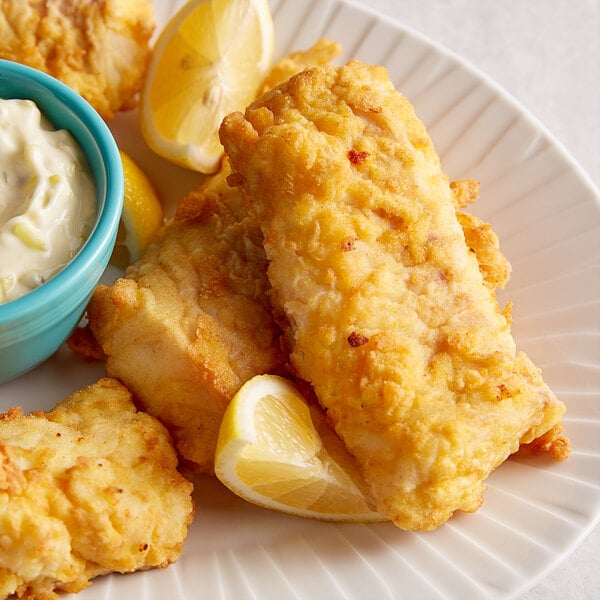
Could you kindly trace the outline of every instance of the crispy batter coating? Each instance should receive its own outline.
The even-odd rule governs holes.
[[[165,566],[175,561],[181,551],[193,513],[192,485],[178,473],[176,455],[167,432],[155,419],[135,409],[129,392],[117,381],[105,378],[65,399],[52,410],[24,416],[21,409],[13,408],[0,416],[0,598],[15,594],[20,598],[53,599],[56,591],[78,592],[88,586],[91,578],[111,572],[126,572]]]
[[[149,41],[154,29],[154,18],[151,0],[69,0],[0,0],[0,57],[29,65],[50,74],[67,84],[89,101],[104,118],[109,119],[118,111],[137,107],[137,94],[141,89],[150,53]]]
[[[458,209],[456,215],[462,228],[469,251],[475,254],[486,285],[492,290],[504,287],[510,278],[511,266],[509,262],[501,252],[498,237],[489,224],[484,222],[476,216]],[[452,197],[457,208],[461,209],[476,200],[479,195],[479,183],[473,180],[458,180],[450,183],[450,188],[452,192]]]
[[[529,443],[523,444],[519,447],[518,455],[522,456],[549,455],[556,461],[562,461],[567,459],[571,452],[571,448],[569,440],[562,435],[563,429],[562,424],[558,424],[542,435]]]
[[[511,265],[500,251],[498,237],[489,224],[469,213],[457,211],[457,219],[463,231],[469,251],[474,253],[478,262],[485,284],[492,290],[505,287],[510,277]]]
[[[431,530],[447,520],[456,510],[475,511],[481,504],[486,476],[512,453],[556,426],[565,409],[544,383],[539,371],[524,354],[516,352],[508,319],[498,307],[493,285],[487,285],[474,252],[470,251],[456,213],[457,202],[428,135],[409,102],[393,88],[384,69],[354,61],[338,69],[326,65],[303,72],[255,102],[246,111],[225,117],[220,136],[232,163],[230,183],[243,189],[249,211],[263,230],[273,302],[287,317],[292,350],[290,359],[299,376],[311,382],[342,440],[357,460],[380,511],[403,529]]]
[[[134,393],[138,404],[165,424],[171,432],[181,455],[200,470],[212,474],[217,436],[224,411],[231,398],[244,382],[257,374],[283,372],[286,358],[279,344],[280,330],[273,319],[267,297],[266,261],[260,228],[248,218],[240,192],[225,183],[230,170],[226,159],[219,174],[205,180],[199,188],[181,200],[174,219],[165,225],[141,261],[127,269],[126,277],[109,286],[98,286],[88,307],[89,326],[107,358],[106,371],[126,384]],[[267,80],[272,86],[309,65],[328,60],[339,52],[339,45],[322,39],[313,47],[285,59],[276,65]]]

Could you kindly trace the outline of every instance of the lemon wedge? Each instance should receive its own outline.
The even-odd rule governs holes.
[[[163,209],[155,190],[152,184],[144,172],[130,156],[121,150],[120,152],[124,175],[124,195],[123,210],[119,227],[116,244],[111,259],[111,263],[121,268],[125,268],[141,258],[163,222]]]
[[[233,398],[225,413],[220,430],[215,459],[215,472],[220,481],[238,496],[259,506],[303,517],[340,522],[374,522],[387,520],[371,508],[365,492],[366,487],[351,457],[336,434],[327,424],[324,416],[317,407],[310,407],[296,387],[286,379],[273,375],[259,375],[246,382]]]
[[[224,151],[218,137],[218,128],[224,116],[236,110],[242,110],[254,99],[271,64],[274,41],[273,23],[268,0],[190,0],[172,17],[159,37],[154,48],[140,102],[140,126],[146,142],[158,154],[176,164],[204,173],[215,173]]]

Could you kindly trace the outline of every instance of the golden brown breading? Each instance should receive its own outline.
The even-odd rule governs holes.
[[[469,204],[474,203],[479,196],[480,190],[479,182],[469,179],[461,179],[450,182],[450,187],[452,194],[452,198],[454,203],[457,208],[464,208]]]
[[[78,326],[73,331],[66,342],[69,348],[80,358],[86,362],[106,361],[106,356],[91,330],[88,326]]]
[[[488,224],[472,214],[457,210],[456,214],[463,231],[469,250],[475,254],[486,285],[492,290],[504,287],[510,278],[511,266],[509,262],[500,250],[498,237]],[[473,203],[479,195],[479,183],[473,180],[458,180],[450,183],[453,201],[458,209],[464,208],[468,204]]]
[[[165,225],[141,261],[127,270],[126,277],[109,286],[98,286],[88,308],[89,325],[107,357],[106,372],[120,379],[133,391],[139,405],[162,421],[170,430],[181,455],[204,472],[212,473],[217,436],[224,411],[231,398],[244,382],[257,374],[282,372],[286,358],[279,345],[280,331],[271,314],[267,294],[266,260],[259,227],[248,218],[240,193],[225,182],[230,170],[226,159],[221,170],[180,202],[174,219]],[[337,44],[322,39],[315,47],[283,59],[268,77],[268,83],[274,84],[309,65],[332,58],[340,50]]]
[[[384,69],[354,61],[338,69],[326,66],[305,71],[252,104],[246,111],[225,117],[220,136],[232,164],[231,184],[239,186],[246,196],[248,210],[263,230],[273,302],[287,317],[293,346],[290,359],[299,376],[309,381],[350,452],[355,456],[380,511],[402,528],[428,530],[440,525],[457,510],[474,511],[481,505],[485,477],[512,453],[556,426],[565,409],[544,383],[539,371],[523,353],[517,353],[506,316],[499,309],[492,286],[486,285],[474,253],[470,251],[456,213],[456,202],[427,132],[408,101],[394,89]]]
[[[562,461],[567,459],[571,452],[570,441],[563,436],[563,428],[561,424],[557,424],[541,436],[529,443],[521,445],[518,452],[518,456],[533,456],[543,454],[549,454],[555,461]]]
[[[54,591],[77,592],[88,586],[92,577],[111,572],[126,572],[165,566],[175,561],[181,551],[193,513],[192,485],[178,473],[176,455],[167,432],[155,419],[135,409],[129,392],[115,380],[103,379],[77,392],[46,413],[38,412],[25,417],[20,409],[14,407],[0,417],[0,598],[11,594],[30,599],[55,598]]]
[[[465,236],[465,240],[470,251],[474,253],[477,260],[486,285],[492,290],[504,287],[510,278],[511,266],[509,262],[500,250],[498,237],[489,224],[469,213],[457,211],[456,216]]]
[[[104,118],[110,119],[116,111],[132,109],[137,105],[137,94],[141,89],[150,53],[149,41],[154,28],[154,18],[151,0],[70,0],[0,0],[0,57],[29,65],[52,75],[65,83],[89,101]]]

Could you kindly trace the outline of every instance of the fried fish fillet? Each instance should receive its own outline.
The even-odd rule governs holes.
[[[291,343],[291,363],[301,378],[308,380],[349,451],[354,455],[381,513],[406,530],[432,530],[458,510],[474,511],[481,505],[485,478],[512,453],[548,432],[557,432],[565,408],[543,381],[540,372],[523,353],[517,353],[508,320],[497,304],[494,285],[486,283],[475,253],[470,250],[456,212],[456,200],[427,132],[408,101],[392,86],[385,69],[354,61],[338,69],[326,66],[304,71],[252,104],[246,111],[225,117],[220,137],[233,166],[229,182],[244,191],[249,212],[263,230],[273,304],[286,315]],[[567,443],[560,437],[553,445]]]
[[[134,393],[138,406],[159,419],[170,431],[180,455],[204,472],[212,473],[217,436],[224,411],[231,398],[244,382],[255,374],[281,371],[284,360],[278,342],[280,331],[273,321],[266,299],[266,263],[260,232],[246,215],[239,193],[226,187],[225,178],[228,171],[224,170],[182,201],[178,215],[163,227],[141,260],[127,269],[125,278],[118,279],[113,285],[98,285],[87,308],[89,326],[106,355],[106,373],[121,380]]]
[[[0,598],[14,594],[20,598],[43,599],[56,598],[55,591],[77,592],[88,586],[91,578],[111,572],[126,572],[165,566],[175,561],[181,551],[193,513],[192,485],[178,473],[176,455],[167,432],[155,419],[135,409],[129,392],[117,381],[105,378],[65,399],[52,410],[24,416],[21,409],[13,408],[0,416]]]
[[[46,72],[67,84],[89,101],[104,118],[109,119],[119,110],[133,109],[137,104],[137,94],[141,89],[151,51],[149,42],[155,25],[151,0],[70,0],[0,0],[0,57],[22,63]]]
[[[106,373],[122,381],[133,391],[139,406],[161,420],[171,432],[180,455],[203,472],[212,473],[217,436],[224,411],[232,397],[242,384],[256,374],[283,372],[286,359],[279,343],[281,332],[273,319],[267,297],[266,259],[259,227],[248,217],[239,191],[228,186],[229,165],[225,159],[221,172],[205,180],[199,188],[182,199],[174,218],[164,226],[144,257],[111,286],[98,286],[87,310],[89,326],[106,357]],[[276,65],[267,79],[269,86],[278,83],[307,66],[330,60],[339,52],[339,45],[329,40],[321,40],[313,47],[288,57]]]

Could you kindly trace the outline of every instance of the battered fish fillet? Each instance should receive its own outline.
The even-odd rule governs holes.
[[[266,300],[266,262],[259,231],[246,215],[239,193],[225,187],[226,169],[183,201],[179,215],[162,228],[157,238],[140,261],[127,269],[126,276],[110,286],[97,286],[87,310],[89,326],[106,355],[106,373],[121,380],[134,394],[138,406],[159,419],[170,431],[180,455],[204,472],[212,473],[217,436],[224,411],[231,398],[243,383],[255,374],[280,371],[284,361],[277,341],[280,333],[272,318]]]
[[[317,396],[349,451],[355,456],[380,511],[403,529],[430,530],[445,522],[456,510],[474,511],[481,505],[485,478],[521,445],[550,432],[561,459],[569,452],[567,442],[557,434],[565,408],[544,383],[539,371],[524,354],[516,352],[507,318],[497,305],[493,285],[486,283],[475,254],[470,250],[456,213],[456,199],[426,131],[408,101],[394,89],[384,69],[354,61],[338,69],[325,66],[303,72],[257,101],[245,111],[225,117],[220,135],[233,167],[229,181],[244,191],[249,212],[263,230],[273,304],[286,314],[292,347],[290,359],[299,376],[312,383]]]
[[[283,372],[286,360],[279,343],[281,332],[273,319],[266,294],[269,286],[266,274],[267,263],[259,227],[248,217],[239,191],[228,186],[229,165],[226,160],[220,173],[210,178],[181,201],[174,219],[167,223],[142,259],[126,271],[126,276],[110,286],[98,286],[87,309],[89,326],[106,356],[106,373],[123,381],[133,392],[139,406],[161,420],[170,431],[181,456],[205,473],[212,473],[217,436],[226,406],[242,384],[256,374]],[[307,65],[330,59],[339,52],[339,45],[322,39],[317,45],[286,60],[268,77],[271,84],[278,83]]]
[[[77,592],[90,585],[90,579],[111,572],[126,572],[165,566],[175,561],[181,551],[193,513],[192,485],[178,473],[176,454],[165,429],[152,417],[136,411],[128,391],[115,380],[103,379],[77,392],[46,413],[38,412],[25,417],[21,409],[13,408],[0,416],[0,598],[11,595],[38,600],[57,598],[55,591]]]
[[[28,65],[50,74],[68,85],[89,101],[104,118],[109,119],[118,111],[131,109],[137,106],[137,94],[141,89],[150,53],[149,41],[155,25],[151,0],[0,0],[0,57]]]

